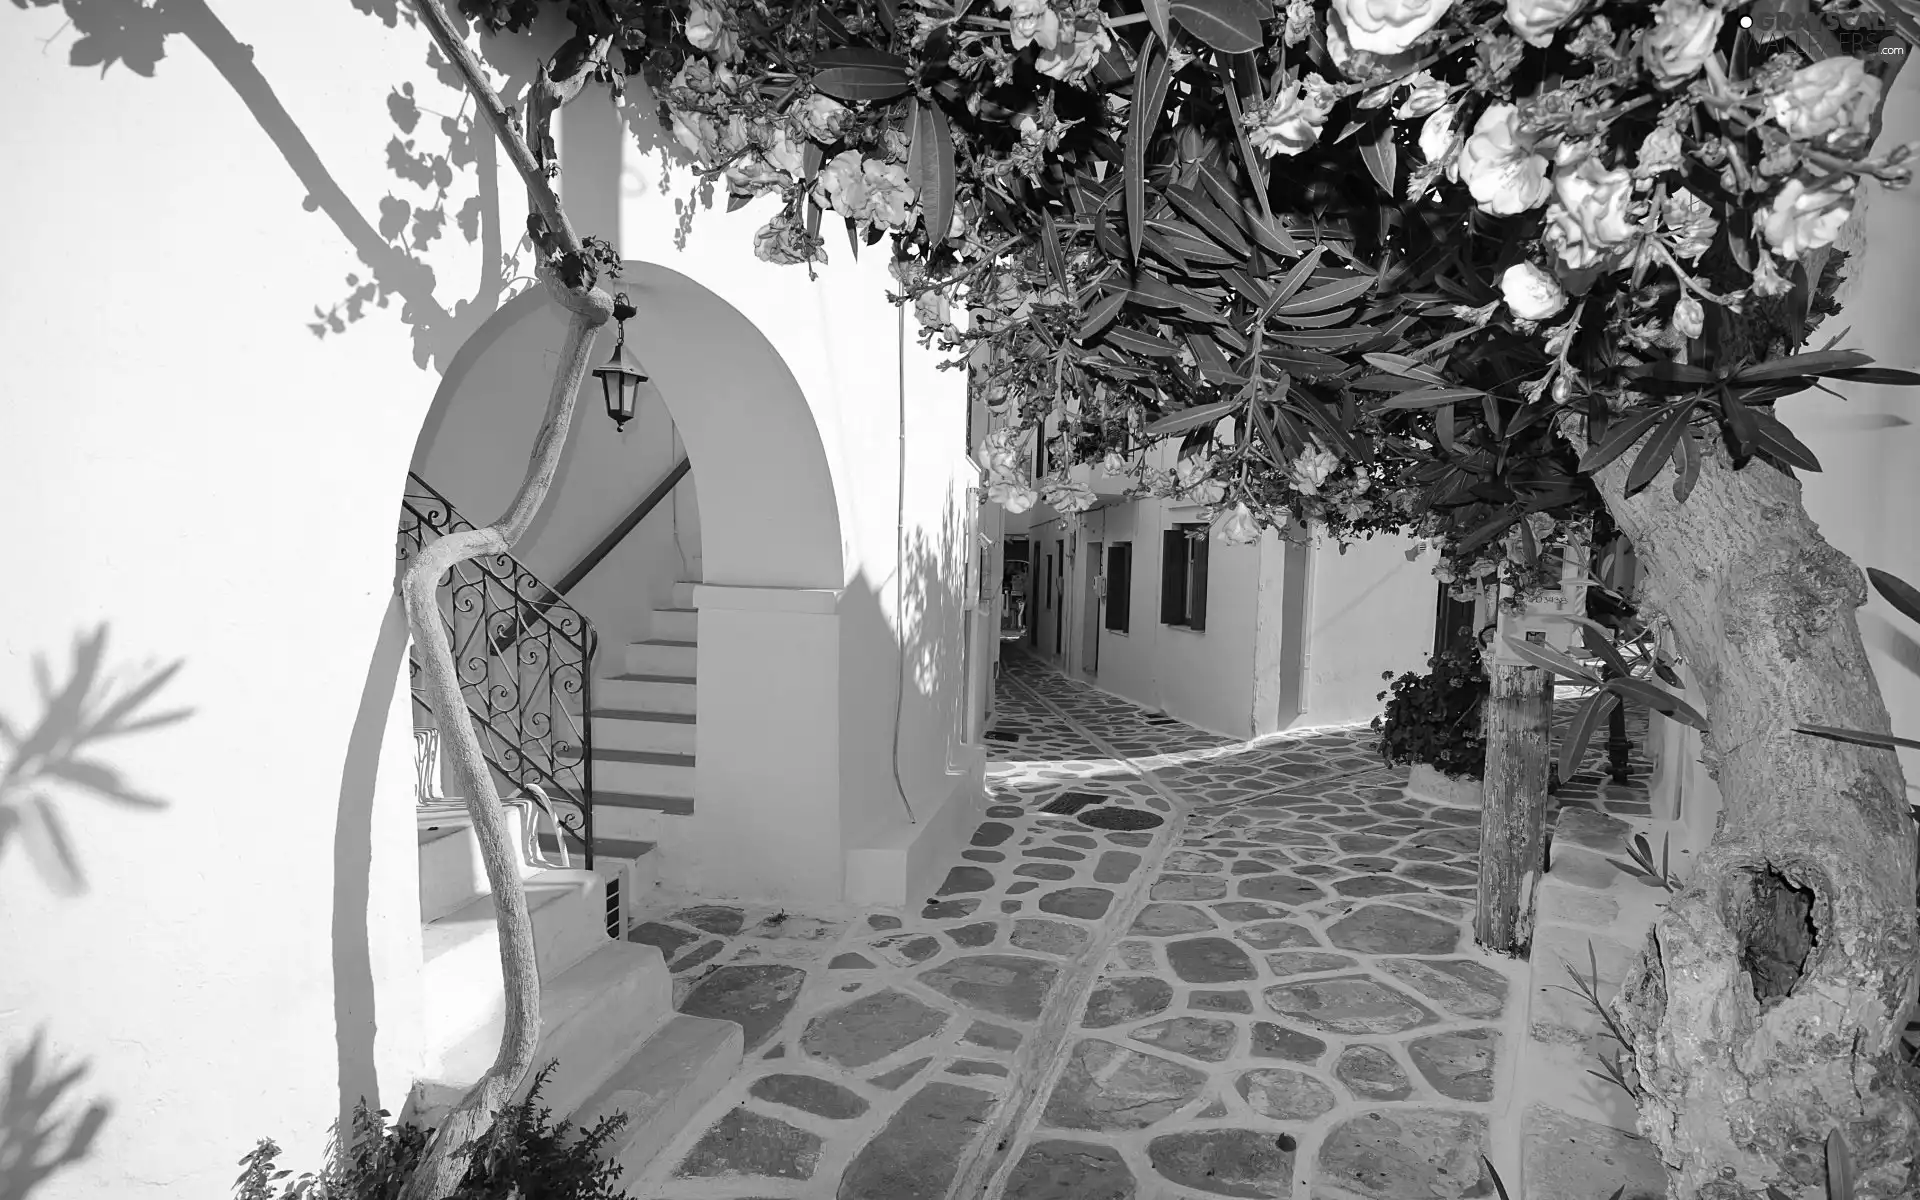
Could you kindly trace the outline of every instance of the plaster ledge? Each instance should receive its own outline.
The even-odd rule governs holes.
[[[693,588],[694,608],[702,610],[721,610],[806,613],[829,615],[836,613],[842,594],[839,590],[699,584]]]

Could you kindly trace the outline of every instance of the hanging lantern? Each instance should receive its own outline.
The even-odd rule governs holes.
[[[623,431],[624,425],[634,417],[640,385],[648,381],[649,377],[636,359],[627,352],[625,344],[625,322],[637,312],[623,292],[615,298],[614,315],[619,324],[619,336],[612,356],[607,363],[592,370],[601,381],[608,415],[615,423],[617,431]]]

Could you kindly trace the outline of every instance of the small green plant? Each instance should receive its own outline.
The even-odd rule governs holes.
[[[1680,890],[1681,883],[1670,869],[1670,834],[1663,836],[1660,859],[1656,866],[1652,856],[1650,843],[1643,833],[1635,833],[1628,846],[1629,862],[1608,858],[1608,862],[1635,877],[1648,879],[1672,894]]]
[[[1589,941],[1590,978],[1582,977],[1576,968],[1566,964],[1575,986],[1554,985],[1559,989],[1581,997],[1596,1012],[1619,1047],[1610,1055],[1599,1055],[1601,1070],[1588,1072],[1621,1088],[1637,1101],[1640,1094],[1629,1079],[1623,1057],[1633,1044],[1599,996],[1600,977],[1597,965],[1597,951]]]
[[[1371,724],[1380,735],[1377,750],[1388,764],[1424,763],[1446,774],[1479,779],[1484,773],[1486,746],[1480,722],[1480,712],[1489,688],[1476,648],[1451,651],[1430,658],[1426,675],[1408,671],[1395,680],[1389,671],[1382,678],[1393,680],[1391,688],[1376,695],[1387,702],[1386,711]]]
[[[628,1121],[623,1113],[605,1118],[589,1130],[577,1130],[569,1121],[551,1125],[551,1110],[539,1104],[539,1094],[555,1064],[542,1069],[525,1099],[504,1109],[488,1133],[472,1145],[467,1174],[453,1200],[628,1200],[627,1193],[615,1185],[622,1168],[605,1157],[605,1146]],[[363,1102],[355,1109],[346,1153],[335,1155],[337,1144],[329,1146],[329,1165],[319,1173],[293,1174],[277,1165],[281,1147],[265,1138],[238,1164],[243,1168],[233,1187],[233,1200],[396,1200],[426,1150],[433,1131],[412,1124],[388,1124],[389,1112],[369,1110]]]

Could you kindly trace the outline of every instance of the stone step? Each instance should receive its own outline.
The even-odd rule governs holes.
[[[596,798],[604,791],[633,795],[685,798],[690,803],[695,793],[695,760],[693,755],[596,747],[592,751]]]
[[[418,886],[422,921],[432,921],[448,915],[492,891],[470,819],[460,813],[421,818],[418,830]],[[523,829],[518,811],[509,809],[504,813],[519,873],[524,880],[539,870],[525,862]]]
[[[453,913],[425,923],[422,930],[424,963],[422,978],[424,1026],[446,1043],[464,1037],[497,1015],[503,1002],[498,933],[493,896],[479,896]],[[552,980],[606,942],[605,877],[585,870],[547,870],[527,878],[526,891],[540,979]]]
[[[571,1112],[595,1094],[636,1045],[643,1043],[672,1019],[672,978],[657,947],[622,941],[610,941],[541,988],[541,1034],[534,1061],[535,1073],[551,1062],[556,1064],[541,1094],[541,1103],[560,1113]],[[504,1015],[496,1010],[484,1024],[451,1045],[429,1051],[425,1068],[414,1094],[415,1119],[433,1125],[492,1064],[498,1051]],[[521,1090],[522,1097],[531,1085],[531,1076]]]
[[[692,641],[665,640],[657,638],[631,643],[625,648],[624,661],[625,671],[630,674],[650,674],[691,677],[697,674],[697,644]]]
[[[694,754],[696,741],[696,717],[690,713],[604,708],[594,710],[591,716],[593,743],[596,748],[690,755]]]
[[[681,581],[675,583],[671,592],[671,602],[673,607],[684,609],[694,609],[694,590],[699,584],[694,581]]]
[[[650,624],[650,633],[653,638],[689,642],[697,641],[697,610],[690,607],[682,608],[653,609]]]
[[[692,674],[656,674],[643,672],[618,675],[594,680],[594,697],[597,706],[617,710],[692,714],[696,712],[696,680]]]
[[[736,1022],[681,1015],[674,1017],[611,1074],[592,1097],[571,1118],[576,1126],[590,1130],[601,1118],[623,1112],[629,1121],[606,1149],[622,1169],[622,1179],[635,1180],[688,1123],[729,1081],[742,1063],[743,1031]]]

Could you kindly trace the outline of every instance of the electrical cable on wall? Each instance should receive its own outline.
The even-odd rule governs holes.
[[[905,488],[907,464],[907,432],[905,346],[907,342],[906,308],[902,304],[898,308],[898,333],[896,347],[898,355],[898,399],[899,419],[896,533],[895,609],[899,656],[896,672],[896,704],[894,713],[891,764],[897,791],[911,823],[918,824],[900,772],[900,745],[906,686],[905,677],[908,655],[908,642],[904,619],[904,604],[907,568],[905,548]]]

